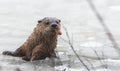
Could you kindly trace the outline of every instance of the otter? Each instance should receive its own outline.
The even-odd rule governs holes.
[[[40,20],[38,20],[38,22],[37,26],[36,26],[31,34],[25,42],[17,49],[14,52],[10,51],[5,51],[1,54],[5,55],[9,55],[17,57],[22,57],[23,60],[27,61],[31,61],[45,59],[47,57],[56,57],[55,50],[57,43],[57,39],[58,35],[61,35],[62,34],[61,30],[61,26],[60,22],[61,22],[60,20],[54,17],[46,17]]]

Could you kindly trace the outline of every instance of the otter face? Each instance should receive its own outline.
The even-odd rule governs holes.
[[[55,32],[59,35],[61,35],[62,34],[60,30],[61,25],[60,24],[61,21],[59,19],[52,17],[47,17],[43,18],[43,19],[38,21],[38,23],[42,23],[44,26],[46,31],[50,31]]]

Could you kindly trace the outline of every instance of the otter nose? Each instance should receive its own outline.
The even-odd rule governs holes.
[[[53,24],[50,26],[55,28],[57,25],[55,24]]]

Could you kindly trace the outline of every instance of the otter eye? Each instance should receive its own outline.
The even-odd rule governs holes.
[[[61,22],[61,20],[58,21]]]
[[[47,25],[50,23],[48,22],[44,23]]]
[[[56,21],[57,24],[60,24],[58,23],[60,22]]]

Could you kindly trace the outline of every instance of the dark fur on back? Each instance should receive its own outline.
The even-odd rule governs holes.
[[[29,61],[29,60],[33,61],[34,60],[45,59],[47,57],[52,57],[56,56],[55,53],[55,51],[54,51],[56,47],[57,43],[57,39],[58,35],[55,30],[56,28],[60,28],[60,20],[56,18],[47,17],[41,20],[39,20],[37,25],[34,29],[33,33],[29,36],[25,43],[21,46],[14,52],[6,51],[3,52],[4,55],[10,55],[14,56],[23,57],[22,59]],[[51,26],[55,25],[53,24],[57,25],[55,28],[51,27]]]

